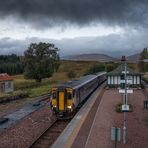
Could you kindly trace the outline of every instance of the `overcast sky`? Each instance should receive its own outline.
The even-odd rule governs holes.
[[[0,2],[0,54],[7,54],[12,53],[23,54],[24,50],[28,47],[31,42],[39,42],[41,41],[54,43],[56,47],[60,48],[60,52],[61,56],[73,54],[88,53],[103,53],[108,54],[114,56],[119,56],[123,54],[128,55],[140,52],[143,48],[148,46],[148,0],[5,0]]]

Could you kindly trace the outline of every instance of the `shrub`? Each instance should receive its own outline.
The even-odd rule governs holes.
[[[93,74],[98,72],[106,70],[105,69],[105,65],[103,64],[95,64],[87,70],[84,75],[86,75]]]
[[[67,74],[67,77],[71,79],[71,78],[75,78],[76,77],[76,73],[75,72],[71,70],[71,72],[70,70]]]
[[[118,113],[122,113],[123,111],[122,110],[122,106],[123,104],[122,103],[118,103],[115,108],[115,111]],[[129,104],[129,111],[127,112],[132,112],[133,110],[133,108],[131,104]]]

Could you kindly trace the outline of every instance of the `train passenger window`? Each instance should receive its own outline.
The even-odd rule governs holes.
[[[56,92],[53,92],[52,94],[52,98],[55,99],[56,99]]]
[[[71,93],[67,93],[67,99],[72,99],[72,94]]]
[[[73,91],[73,98],[75,95],[75,91]]]

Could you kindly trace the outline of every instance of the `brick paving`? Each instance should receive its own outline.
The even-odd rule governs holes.
[[[133,112],[131,112],[127,113],[127,144],[125,145],[123,144],[122,139],[123,118],[123,113],[116,113],[115,110],[115,106],[123,100],[122,96],[118,92],[118,90],[106,90],[96,114],[94,121],[91,128],[90,127],[90,132],[87,138],[85,146],[87,148],[112,148],[114,147],[114,143],[111,139],[111,127],[115,126],[120,127],[121,131],[121,140],[117,145],[117,147],[124,148],[148,148],[148,111],[144,110],[143,107],[143,101],[145,98],[142,92],[142,90],[134,90],[134,93],[129,95],[128,98],[129,103],[133,105]],[[80,141],[78,145],[77,143],[77,148],[81,147],[81,143]]]

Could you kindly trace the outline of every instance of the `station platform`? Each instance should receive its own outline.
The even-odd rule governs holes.
[[[76,115],[69,124],[60,136],[53,145],[52,148],[60,148],[58,147],[65,148],[108,148],[115,147],[114,141],[111,141],[111,128],[116,127],[120,128],[121,132],[120,142],[117,143],[117,147],[124,148],[147,148],[148,135],[146,136],[148,132],[147,117],[148,119],[148,111],[143,109],[143,101],[145,97],[142,92],[142,90],[134,90],[133,94],[128,95],[128,101],[130,105],[131,103],[134,111],[126,113],[127,123],[126,121],[127,131],[127,135],[126,144],[123,144],[122,138],[123,121],[124,117],[123,113],[118,113],[115,111],[116,105],[123,101],[123,97],[117,89],[111,89],[105,90],[104,94],[100,95],[101,93],[102,88],[98,88],[95,92],[91,97]]]

